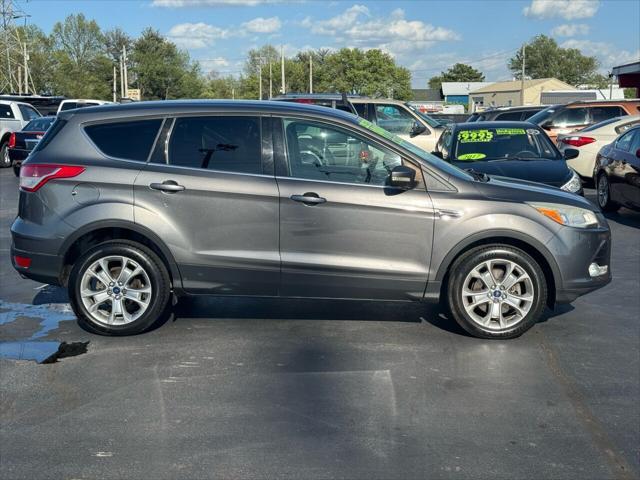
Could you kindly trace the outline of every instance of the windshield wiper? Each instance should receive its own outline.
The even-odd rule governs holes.
[[[480,181],[484,183],[489,182],[490,178],[487,174],[480,172],[477,171],[472,168],[468,168],[464,170],[471,174],[476,181]]]

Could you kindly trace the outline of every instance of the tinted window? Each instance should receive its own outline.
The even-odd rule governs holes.
[[[526,120],[530,118],[539,112],[539,110],[527,110],[522,112],[522,120]]]
[[[630,151],[631,146],[634,134],[636,133],[636,129],[628,132],[620,137],[617,141],[615,147],[616,149],[628,152]]]
[[[408,111],[401,107],[394,105],[375,104],[376,120],[376,124],[389,132],[397,134],[409,134],[411,131],[416,120]]]
[[[566,127],[584,125],[588,123],[588,109],[581,107],[579,108],[568,108],[560,112],[554,117],[553,121],[553,125],[557,127]]]
[[[521,119],[522,113],[517,111],[515,112],[507,112],[499,114],[496,116],[495,120],[504,121],[518,121]]]
[[[400,156],[388,150],[350,132],[333,126],[301,120],[284,120],[284,126],[290,172],[291,177],[316,180],[385,186],[390,172],[394,167],[403,163]],[[421,179],[421,175],[416,175],[416,180]]]
[[[208,117],[187,117],[177,119],[172,132],[169,149],[169,163],[177,166],[256,174],[262,173],[261,162],[261,146],[260,121],[258,117],[223,116],[212,116]]]
[[[353,105],[359,117],[366,118],[366,104],[362,103],[354,103]]]
[[[19,108],[21,112],[21,114],[24,120],[29,121],[41,117],[41,115],[37,110],[30,106],[24,105],[18,105]]]
[[[85,131],[101,152],[112,157],[130,160],[141,161],[146,161],[162,121],[161,119],[108,123],[92,125],[85,127]]]
[[[592,122],[599,122],[617,117],[619,116],[626,115],[626,112],[617,106],[603,106],[601,107],[594,107],[591,109],[592,117]]]
[[[23,131],[40,131],[44,132],[50,127],[54,120],[53,116],[48,118],[40,118],[30,121],[23,129]]]
[[[0,120],[10,118],[8,119],[13,119],[14,115],[10,106],[8,105],[0,104]]]

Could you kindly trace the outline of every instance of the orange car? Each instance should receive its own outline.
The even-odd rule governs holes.
[[[636,115],[640,113],[640,99],[631,100],[616,100],[582,101],[574,102],[564,105],[551,106],[530,117],[527,121],[537,124],[545,130],[551,139],[555,142],[557,135],[575,131],[605,120],[626,115]]]

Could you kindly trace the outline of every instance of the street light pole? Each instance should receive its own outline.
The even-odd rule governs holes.
[[[522,62],[521,83],[521,105],[524,106],[525,102],[525,73],[526,51],[526,43],[524,43],[522,49]]]

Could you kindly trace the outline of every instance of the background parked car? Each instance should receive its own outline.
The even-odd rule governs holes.
[[[600,122],[579,131],[572,132],[565,134],[559,134],[557,137],[557,146],[562,153],[566,148],[574,148],[579,150],[579,156],[568,161],[568,165],[573,169],[582,177],[591,179],[594,172],[595,163],[597,154],[603,146],[612,142],[619,135],[628,129],[636,125],[640,124],[640,115],[632,115],[628,116],[618,117]]]
[[[558,134],[563,134],[582,129],[605,120],[626,115],[637,115],[640,111],[640,100],[633,100],[583,101],[549,107],[539,112],[528,119],[531,123],[535,123],[545,129],[550,138],[555,141]]]
[[[357,114],[355,109],[349,100],[346,94],[314,94],[302,93],[300,94],[294,93],[285,94],[272,98],[276,101],[285,101],[289,102],[307,104],[323,106]]]
[[[20,169],[22,161],[26,159],[35,146],[55,120],[55,116],[39,117],[32,120],[20,131],[11,133],[8,144],[8,152],[15,175],[19,176]]]
[[[29,121],[42,116],[35,108],[28,104],[14,101],[0,100],[0,167],[5,168],[11,166],[11,162],[8,151],[8,145],[11,133],[21,130]]]
[[[614,211],[623,206],[640,211],[640,126],[635,126],[623,133],[613,142],[603,147],[598,154],[594,171],[594,176],[596,180],[598,205],[605,211]]]
[[[63,111],[79,108],[109,104],[114,103],[108,101],[88,99],[66,99],[61,102],[58,108],[57,114]]]
[[[540,105],[537,106],[500,107],[473,113],[465,122],[488,121],[524,121],[547,107],[547,106]]]
[[[435,154],[461,168],[471,169],[480,173],[502,176],[547,184],[574,193],[582,194],[582,186],[578,175],[567,166],[566,159],[573,158],[579,153],[575,149],[566,149],[563,156],[541,128],[527,122],[472,122],[448,126],[437,144]]]

